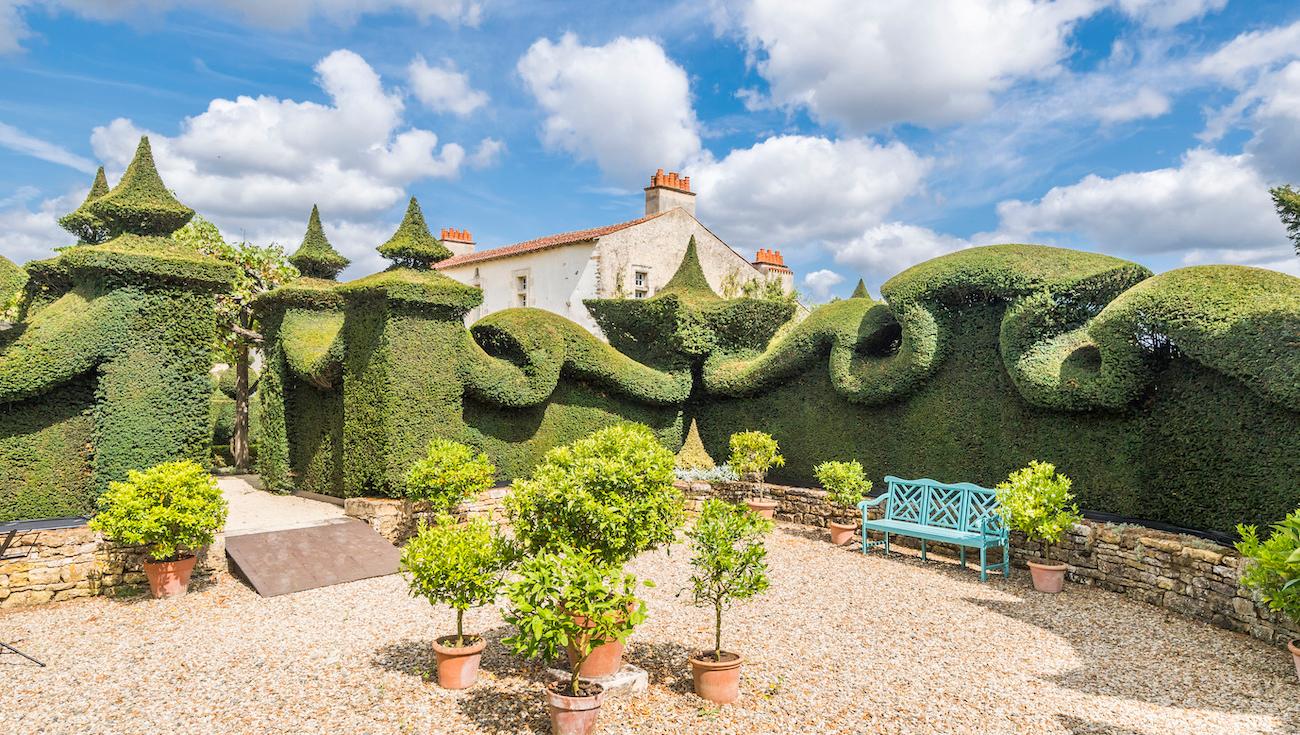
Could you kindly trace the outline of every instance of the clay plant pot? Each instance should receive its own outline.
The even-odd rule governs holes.
[[[481,636],[463,636],[468,645],[458,647],[454,646],[457,636],[447,635],[436,639],[433,644],[437,666],[439,684],[442,688],[455,690],[468,688],[474,684],[476,680],[482,653],[487,642]]]
[[[580,668],[579,675],[586,678],[591,678],[609,676],[619,671],[622,665],[622,659],[625,648],[624,642],[615,640],[604,644],[594,649]],[[565,647],[571,670],[578,657],[576,648],[571,644]],[[587,618],[580,616],[573,616],[576,623],[583,628],[590,627],[587,623]],[[633,606],[629,604],[629,614],[634,610]]]
[[[828,524],[830,535],[831,543],[835,545],[844,545],[853,541],[857,538],[858,525],[856,522],[848,524],[831,521]]]
[[[1039,592],[1050,593],[1060,593],[1063,589],[1065,573],[1068,569],[1068,565],[1042,561],[1029,561],[1028,563],[1034,588]]]
[[[549,712],[553,735],[589,735],[595,731],[600,708],[603,702],[604,690],[599,684],[584,682],[580,686],[586,696],[570,696],[567,681],[549,684],[546,688],[547,707]]]
[[[745,502],[749,509],[754,512],[769,520],[773,518],[774,512],[778,504],[777,501],[761,498],[747,498]]]
[[[1300,643],[1300,639],[1294,639],[1289,641],[1288,642],[1288,649],[1292,655],[1297,672],[1297,675],[1300,676],[1300,646],[1296,645]]]
[[[700,651],[688,659],[691,665],[696,694],[702,698],[718,704],[727,704],[735,701],[739,695],[740,668],[743,658],[738,654],[722,650],[722,661],[714,660],[713,651]]]
[[[196,556],[192,555],[175,561],[156,561],[146,560],[143,564],[144,572],[149,585],[151,596],[157,599],[185,596],[196,561]]]

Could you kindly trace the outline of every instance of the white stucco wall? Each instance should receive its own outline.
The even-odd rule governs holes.
[[[527,306],[545,309],[565,316],[596,333],[596,326],[581,301],[596,293],[597,264],[593,257],[593,243],[589,242],[562,246],[515,256],[477,262],[439,270],[444,274],[464,283],[480,287],[484,293],[484,303],[466,316],[466,323],[471,324],[489,313],[516,306],[515,277],[523,271],[529,275],[528,300]]]

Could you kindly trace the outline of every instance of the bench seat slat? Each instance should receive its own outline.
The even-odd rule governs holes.
[[[985,536],[982,543],[980,533],[967,532],[934,526],[930,526],[902,521],[878,519],[865,521],[862,526],[870,530],[893,533],[940,542],[952,543],[977,548],[982,545],[989,547],[1001,545],[1001,539],[996,536]]]

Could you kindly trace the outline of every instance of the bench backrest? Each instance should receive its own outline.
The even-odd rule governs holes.
[[[990,530],[1001,531],[1002,523],[995,491],[969,483],[947,484],[928,479],[907,480],[887,475],[889,499],[886,504],[885,519],[969,532],[980,532],[984,519],[992,518]]]

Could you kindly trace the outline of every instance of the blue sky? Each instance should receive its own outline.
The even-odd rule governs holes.
[[[230,236],[297,247],[312,203],[319,203],[328,235],[355,262],[347,277],[381,267],[373,249],[397,226],[407,195],[419,196],[430,224],[470,229],[482,248],[634,218],[642,211],[642,187],[657,166],[693,176],[700,219],[747,256],[760,247],[781,249],[811,301],[848,293],[859,276],[873,287],[915,262],[973,244],[1038,241],[1126,256],[1159,270],[1218,261],[1300,272],[1300,264],[1270,206],[1267,186],[1300,181],[1300,4],[1282,0],[884,0],[586,3],[453,0],[116,0],[0,0],[0,252],[19,262],[45,256],[69,239],[53,221],[81,201],[97,164],[120,176],[140,134],[149,133],[167,185]]]

